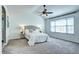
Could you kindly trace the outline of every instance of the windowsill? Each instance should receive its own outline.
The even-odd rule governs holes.
[[[73,35],[75,34],[73,33],[74,34],[70,33],[63,33],[57,32],[53,32],[49,31],[52,33],[64,34]]]

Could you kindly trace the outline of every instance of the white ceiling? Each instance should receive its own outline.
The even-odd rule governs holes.
[[[7,8],[10,13],[17,13],[15,14],[19,13],[19,14],[27,12],[32,12],[40,6],[37,5],[7,5]]]
[[[56,17],[54,16],[56,16],[68,13],[78,10],[79,10],[79,5],[47,5],[46,8],[47,8],[49,12],[53,12],[54,13],[50,14],[44,18]],[[42,5],[41,7],[36,10],[39,10],[35,12],[39,12],[42,11],[43,7]]]
[[[48,10],[49,11],[53,12],[53,14],[51,14],[44,18],[46,18],[53,17],[64,14],[78,10],[79,10],[79,5],[47,5],[46,7]],[[43,6],[37,5],[7,5],[8,10],[13,13],[22,13],[28,11],[26,12],[30,11],[28,12],[33,12],[37,13],[37,16],[39,12],[43,11]]]

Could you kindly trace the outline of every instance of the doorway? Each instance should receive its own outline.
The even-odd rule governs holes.
[[[6,43],[6,11],[3,5],[2,7],[2,43]]]

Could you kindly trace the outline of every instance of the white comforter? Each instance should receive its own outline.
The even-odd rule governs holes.
[[[33,45],[38,42],[43,42],[47,41],[48,37],[48,35],[44,33],[40,33],[39,32],[35,33],[28,33],[25,35],[27,39],[28,37],[29,41],[28,42],[30,46]]]

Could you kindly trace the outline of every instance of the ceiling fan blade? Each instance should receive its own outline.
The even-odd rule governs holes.
[[[48,14],[52,14],[54,12],[45,12]]]

